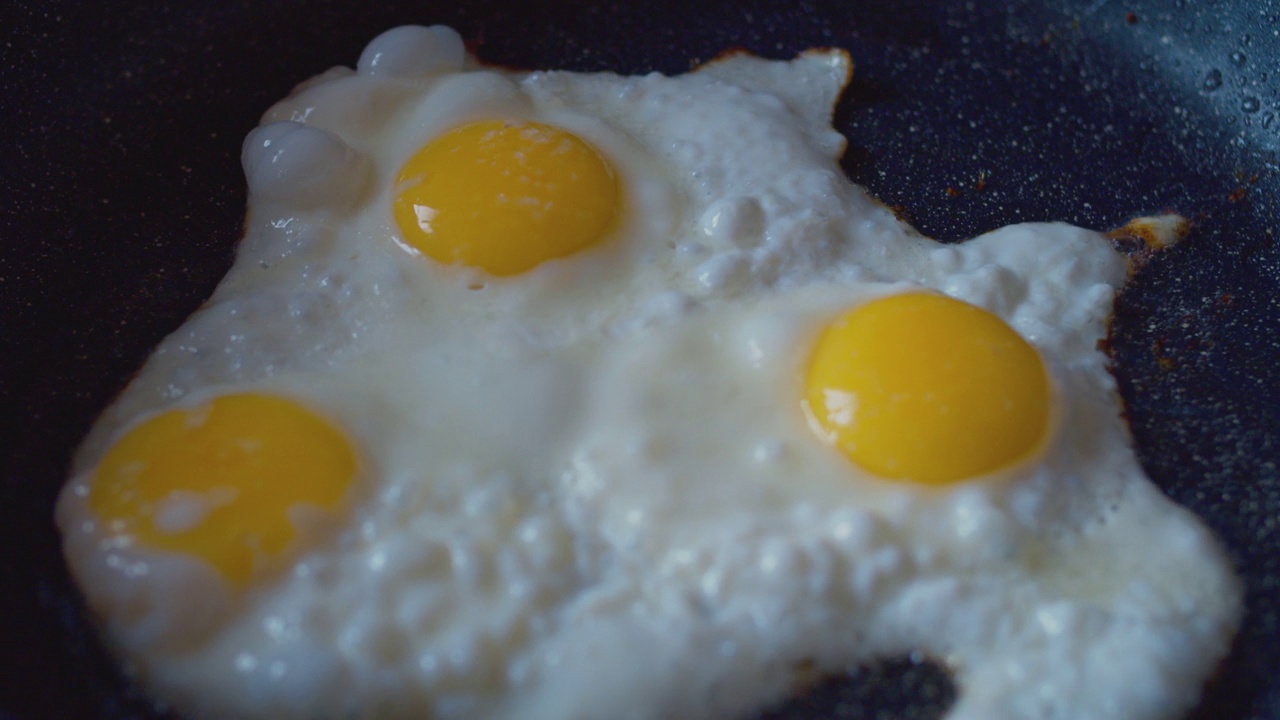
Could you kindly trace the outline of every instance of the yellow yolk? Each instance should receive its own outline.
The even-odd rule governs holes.
[[[1036,451],[1049,426],[1050,388],[1047,373],[1037,352],[1001,319],[986,310],[940,295],[913,293],[881,298],[853,308],[830,324],[812,352],[806,380],[806,406],[816,430],[865,470],[883,477],[937,484],[956,482],[1006,467]]]
[[[502,276],[524,272],[548,260],[566,256],[600,242],[612,228],[619,213],[620,192],[613,168],[595,148],[564,130],[533,122],[482,121],[458,127],[431,141],[406,162],[398,175],[394,215],[407,243],[433,259],[446,264],[459,263]]]
[[[201,405],[162,412],[134,427],[112,446],[93,473],[88,502],[112,534],[131,537],[140,546],[190,555],[207,561],[232,583],[240,586],[288,552],[297,534],[291,516],[304,507],[332,511],[342,502],[356,472],[356,457],[347,439],[329,423],[293,401],[277,396],[257,394],[237,394],[218,397]]]

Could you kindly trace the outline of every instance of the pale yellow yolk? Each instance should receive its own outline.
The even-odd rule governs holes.
[[[407,243],[440,263],[465,265],[503,276],[524,272],[548,260],[566,256],[600,242],[612,228],[619,213],[620,192],[613,168],[595,148],[563,129],[532,122],[481,121],[459,127],[431,141],[406,162],[398,175],[394,214]]]
[[[805,401],[815,429],[865,470],[883,477],[944,485],[984,474],[1015,463],[1037,450],[1049,425],[1050,389],[1047,373],[1037,352],[1001,319],[986,310],[939,295],[914,293],[885,297],[854,307],[829,325],[811,354]]]
[[[290,399],[264,394],[237,394],[218,397],[201,405],[162,412],[134,427],[112,446],[93,473],[88,502],[112,534],[132,537],[139,546],[191,555],[208,562],[233,584],[240,585],[281,559],[295,541],[296,530],[291,517],[301,509],[334,511],[342,502],[356,472],[357,459],[347,439],[329,423]]]

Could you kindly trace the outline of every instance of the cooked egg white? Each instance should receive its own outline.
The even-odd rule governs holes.
[[[82,444],[57,509],[66,557],[112,648],[154,696],[192,718],[745,718],[787,695],[800,669],[834,672],[879,658],[923,651],[951,668],[960,691],[949,720],[1174,718],[1191,707],[1240,620],[1241,588],[1210,532],[1151,485],[1135,459],[1099,341],[1128,267],[1099,233],[1059,224],[1014,225],[955,246],[923,239],[839,172],[844,139],[830,127],[832,108],[851,71],[846,54],[814,50],[786,63],[736,54],[680,77],[500,71],[480,66],[449,28],[402,27],[375,38],[353,70],[339,67],[298,86],[244,141],[249,213],[236,263],[208,303],[163,343]]]

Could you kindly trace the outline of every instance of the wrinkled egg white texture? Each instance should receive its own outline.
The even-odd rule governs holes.
[[[919,651],[950,667],[959,690],[949,720],[1166,718],[1190,709],[1240,619],[1240,588],[1213,536],[1145,479],[1132,451],[1105,356],[1096,348],[1128,268],[1099,233],[1060,224],[1021,224],[945,247],[920,236],[844,177],[837,163],[846,143],[829,122],[851,68],[845,53],[813,50],[785,63],[736,54],[679,77],[503,71],[480,66],[449,28],[399,27],[376,38],[353,69],[337,67],[307,82],[270,110],[243,146],[250,208],[236,263],[209,301],[162,344],[81,446],[57,512],[68,560],[112,647],[155,696],[191,718],[722,718],[747,716],[788,695],[801,664],[824,672]],[[938,489],[870,477],[810,431],[800,409],[798,379],[822,324],[856,302],[915,289],[932,289],[993,311],[1041,352],[1055,387],[1055,433],[1039,457],[1004,473]],[[85,504],[87,477],[115,436],[150,413],[243,388],[300,398],[339,426],[366,462],[347,515],[281,571],[237,593],[198,560],[112,544]],[[390,211],[397,168],[428,139],[478,118],[528,119],[563,127],[594,144],[616,166],[627,208],[612,240],[506,279],[426,260],[401,241]]]

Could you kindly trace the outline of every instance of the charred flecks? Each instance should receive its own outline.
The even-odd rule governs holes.
[[[1156,340],[1152,345],[1152,355],[1155,359],[1158,367],[1164,371],[1171,371],[1177,367],[1177,361],[1166,349],[1167,340],[1162,337]]]
[[[899,720],[936,720],[944,716],[955,701],[957,693],[950,674],[942,665],[925,659],[902,659],[880,662],[837,675],[821,675],[811,663],[797,666],[797,690],[791,697],[758,716],[757,720],[798,720],[816,718],[831,720],[867,720],[890,717]]]
[[[885,205],[893,214],[897,220],[905,224],[911,225],[912,222],[906,207],[902,205]]]
[[[1258,174],[1247,175],[1244,173],[1236,173],[1238,185],[1227,197],[1228,202],[1233,203],[1239,203],[1244,201],[1248,196],[1250,187],[1257,183],[1258,179]]]
[[[967,190],[976,193],[982,193],[988,188],[989,171],[980,171]],[[953,186],[947,186],[946,193],[949,198],[958,198],[967,191]]]
[[[1135,218],[1124,225],[1105,234],[1115,250],[1127,257],[1129,277],[1135,276],[1155,255],[1185,238],[1191,227],[1190,221],[1174,212],[1156,216]],[[1115,346],[1113,341],[1114,315],[1108,319],[1106,336],[1098,342],[1096,347],[1105,354],[1110,362],[1114,361],[1113,351]],[[1153,347],[1153,353],[1162,369],[1172,370],[1176,362],[1159,347]],[[1127,407],[1123,412],[1127,423]]]
[[[1128,261],[1130,277],[1136,274],[1161,250],[1175,244],[1184,238],[1190,229],[1190,222],[1185,218],[1176,214],[1167,214],[1159,216],[1135,218],[1121,227],[1108,232],[1106,236],[1117,251],[1125,255]]]
[[[1108,323],[1108,332],[1106,336],[1096,341],[1095,348],[1109,358],[1112,358],[1113,344],[1110,331],[1110,323]]]
[[[724,48],[718,52],[708,60],[704,61],[699,58],[690,58],[690,70],[695,70],[703,66],[725,61],[740,56],[756,57],[746,46],[739,45]]]

